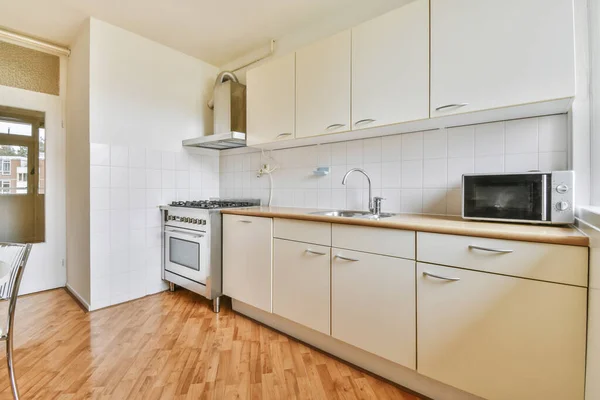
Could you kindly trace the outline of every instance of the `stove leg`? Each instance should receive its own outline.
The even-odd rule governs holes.
[[[169,290],[170,292],[174,292],[176,288],[176,285],[174,283],[170,282],[169,283]]]
[[[220,311],[220,297],[217,297],[213,299],[213,309],[214,313],[219,313]]]

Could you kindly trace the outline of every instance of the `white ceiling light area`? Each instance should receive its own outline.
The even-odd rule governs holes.
[[[364,15],[364,20],[399,6],[406,1],[392,0],[254,0],[181,0],[175,1],[141,0],[0,0],[0,26],[67,46],[73,42],[82,23],[90,16],[94,17],[218,66],[222,65],[268,43],[271,38],[279,38],[321,21],[325,21],[329,18],[335,19],[337,14],[352,9],[354,15]]]

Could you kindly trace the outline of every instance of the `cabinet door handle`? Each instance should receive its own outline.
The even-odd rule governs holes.
[[[311,249],[306,249],[305,252],[307,253],[323,256],[327,254],[323,252],[321,252],[315,251]]]
[[[326,129],[327,130],[334,128],[340,128],[345,126],[345,124],[333,124],[329,125]]]
[[[469,245],[468,248],[472,250],[478,250],[490,252],[505,254],[514,252],[510,249],[496,249],[473,245]]]
[[[348,261],[354,262],[358,262],[359,260],[357,259],[346,257],[339,254],[337,254],[333,257]]]
[[[461,279],[459,278],[451,277],[447,277],[424,271],[423,274],[425,276],[448,281],[458,281]]]
[[[355,122],[354,125],[357,126],[364,123],[369,123],[377,121],[374,119],[362,119]]]
[[[291,133],[281,133],[277,135],[276,138],[277,139],[283,137],[291,136],[293,134]]]
[[[463,107],[469,105],[469,103],[456,103],[454,104],[450,104],[441,106],[436,108],[436,111],[438,111],[449,108],[458,108]]]
[[[252,223],[252,221],[246,220],[239,220],[238,222],[242,223],[246,223],[247,224]]]

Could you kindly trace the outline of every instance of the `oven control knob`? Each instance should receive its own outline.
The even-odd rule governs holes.
[[[559,211],[566,211],[569,207],[569,203],[565,201],[561,201],[561,202],[556,203],[556,209]]]
[[[191,221],[193,222],[191,223],[198,224],[198,219],[195,219],[195,218]]]
[[[556,191],[561,194],[568,192],[569,188],[568,186],[564,184],[561,184],[556,187]]]
[[[183,220],[183,222],[187,222],[185,223],[189,222],[189,218],[188,217],[184,217]]]
[[[206,220],[201,220],[201,224],[204,225],[206,225]]]

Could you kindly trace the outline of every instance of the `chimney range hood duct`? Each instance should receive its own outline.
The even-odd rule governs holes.
[[[219,74],[216,80],[213,93],[213,99],[208,103],[208,107],[214,110],[214,133],[204,136],[183,141],[183,146],[197,147],[220,150],[246,146],[246,86],[240,83],[237,78],[232,72],[224,71]]]

